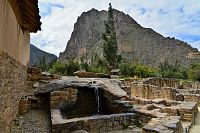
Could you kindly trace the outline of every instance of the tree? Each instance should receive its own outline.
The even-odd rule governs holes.
[[[178,62],[177,60],[175,64],[176,65],[171,64],[167,61],[164,61],[166,62],[160,64],[159,67],[160,70],[159,71],[160,75],[161,73],[162,78],[171,78],[182,79],[186,79],[188,78],[187,74],[187,70],[186,68],[182,68]]]
[[[191,64],[188,70],[188,75],[190,79],[199,81],[200,83],[200,63],[193,63],[195,64]]]
[[[106,22],[105,20],[105,33],[102,34],[102,38],[104,42],[103,45],[103,50],[104,54],[103,54],[107,62],[109,67],[113,69],[114,68],[116,68],[118,60],[118,48],[116,35],[114,22],[113,9],[111,3],[109,4],[108,13],[108,18]]]

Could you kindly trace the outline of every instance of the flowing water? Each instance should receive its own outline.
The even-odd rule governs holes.
[[[97,105],[96,110],[98,112],[96,112],[98,116],[100,113],[100,105],[99,94],[99,90],[98,86],[95,86],[95,97]]]
[[[190,130],[190,133],[200,133],[200,107],[198,107],[198,113],[195,119],[195,125],[192,126]]]

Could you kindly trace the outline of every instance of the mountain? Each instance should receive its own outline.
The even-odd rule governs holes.
[[[44,60],[44,57],[47,64],[48,64],[55,60],[57,60],[57,56],[53,54],[48,53],[44,51],[43,51],[35,46],[31,44],[30,45],[30,65],[32,66],[36,63],[42,60]]]
[[[142,63],[154,66],[158,66],[162,62],[167,61],[170,63],[174,63],[178,61],[182,66],[187,66],[192,63],[196,62],[200,62],[200,52],[196,48],[192,48],[190,45],[185,42],[175,39],[176,38],[165,37],[160,34],[149,28],[144,28],[128,15],[124,13],[114,9],[115,26],[117,35],[118,46],[121,53],[124,59],[132,61],[138,61]],[[107,18],[108,13],[104,10],[100,11],[93,9],[87,12],[83,12],[80,17],[78,17],[77,21],[74,26],[74,30],[71,35],[71,37],[67,44],[66,48],[64,52],[60,53],[59,60],[66,60],[70,58],[75,58],[87,55],[89,61],[95,55],[102,56],[102,43],[101,36],[105,29],[104,22]]]

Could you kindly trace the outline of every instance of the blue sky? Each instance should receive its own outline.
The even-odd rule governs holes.
[[[161,34],[166,37],[174,37],[178,39],[182,40],[188,43],[194,47],[200,49],[200,0],[39,0],[40,15],[42,16],[42,30],[35,34],[31,34],[31,43],[35,45],[41,49],[54,54],[59,55],[59,53],[65,50],[67,42],[69,39],[75,22],[82,12],[87,11],[93,8],[100,10],[107,10],[108,5],[111,1],[113,7],[129,15],[135,19],[138,23],[144,27],[153,29],[157,32]]]

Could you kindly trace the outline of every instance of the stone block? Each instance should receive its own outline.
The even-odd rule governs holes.
[[[56,95],[52,96],[51,96],[50,100],[51,98],[51,101],[58,101],[62,98],[59,96],[54,96]]]
[[[102,127],[101,129],[100,127],[100,131],[99,129],[100,133],[112,131],[112,127]]]
[[[33,85],[33,88],[38,88],[40,84],[39,82],[35,82]]]
[[[28,67],[28,73],[29,73],[33,74],[31,73],[38,74],[42,72],[39,68],[33,67]]]
[[[20,100],[19,107],[19,113],[21,114],[25,114],[27,110],[27,103],[28,99],[27,98],[23,98]]]
[[[50,108],[53,109],[57,109],[58,107],[58,102],[56,101],[50,101]]]

